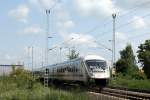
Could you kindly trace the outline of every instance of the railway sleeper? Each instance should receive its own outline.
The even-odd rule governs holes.
[[[107,91],[103,91],[100,93],[105,94],[115,96],[117,97],[126,99],[131,100],[129,99],[134,100],[143,100],[143,98],[136,97],[132,96],[126,95],[115,93],[105,92]]]
[[[141,100],[146,99],[150,99],[150,95],[148,94],[135,92],[128,91],[122,90],[110,89],[105,89],[107,88],[104,89],[100,92],[105,91],[112,93],[116,93],[118,94],[127,95],[131,97],[129,98],[133,97],[132,98],[134,97],[138,99],[135,100],[138,100],[143,99]]]

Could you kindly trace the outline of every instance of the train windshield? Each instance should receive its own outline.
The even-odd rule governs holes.
[[[86,63],[88,67],[88,69],[90,69],[92,71],[105,70],[106,68],[106,61],[98,60],[87,60]]]

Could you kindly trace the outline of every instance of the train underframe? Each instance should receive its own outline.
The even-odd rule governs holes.
[[[64,80],[52,79],[49,79],[49,84],[59,85],[62,84],[66,83],[71,84],[73,83],[82,85],[83,86],[93,86],[91,85],[95,86],[94,85],[102,87],[105,87],[108,83],[108,79],[93,79],[86,81],[88,82],[81,81],[71,80],[73,81],[69,80],[68,81]],[[41,78],[40,80],[43,84],[44,82],[44,78]]]
[[[108,83],[108,79],[95,79],[95,84],[98,86],[106,86]]]

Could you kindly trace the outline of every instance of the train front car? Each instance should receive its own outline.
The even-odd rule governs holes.
[[[106,85],[108,80],[110,77],[110,67],[106,60],[103,58],[99,56],[93,55],[88,55],[90,56],[86,56],[84,59],[86,66],[87,67],[90,79],[93,79],[95,81],[96,85],[106,86],[104,85]]]

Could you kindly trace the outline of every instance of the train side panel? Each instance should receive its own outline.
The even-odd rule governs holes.
[[[71,81],[79,81],[86,82],[87,80],[87,73],[85,67],[85,66],[82,59],[79,59],[75,61],[71,61],[63,64],[56,65],[58,66],[53,66],[53,68],[50,68],[49,78],[50,77],[52,79],[64,80]]]
[[[68,61],[65,62],[52,65],[43,67],[39,70],[36,70],[39,72],[36,74],[40,73],[39,77],[44,78],[46,68],[47,69],[49,70],[49,79],[54,80],[66,81],[70,81],[73,82],[78,81],[86,83],[88,83],[92,80],[99,84],[105,84],[108,79],[110,78],[110,64],[103,58],[99,56],[93,55],[92,56],[88,56],[81,58],[79,58]]]

